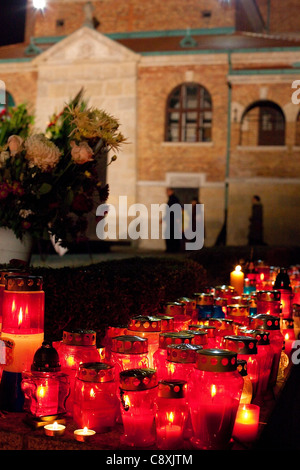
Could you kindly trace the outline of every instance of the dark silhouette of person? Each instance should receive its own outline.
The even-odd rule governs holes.
[[[263,206],[260,198],[258,195],[254,195],[252,199],[252,211],[251,216],[249,220],[250,222],[248,236],[248,245],[264,245],[263,234]]]
[[[182,210],[178,211],[173,207],[174,211],[172,210],[169,211],[169,216],[166,220],[167,228],[167,234],[165,242],[166,242],[166,252],[173,253],[179,252],[181,248],[181,240],[178,236],[178,234],[183,234],[181,229],[182,225],[182,218],[181,211]],[[171,210],[172,206],[181,205],[180,201],[175,194],[173,188],[167,188],[167,193],[168,199],[167,204]]]

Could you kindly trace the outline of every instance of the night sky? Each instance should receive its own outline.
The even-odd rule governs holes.
[[[26,0],[0,0],[0,46],[17,43],[23,42],[24,38],[25,25],[26,9]]]

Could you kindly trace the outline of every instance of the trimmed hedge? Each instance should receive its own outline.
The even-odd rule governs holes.
[[[189,259],[151,258],[136,257],[122,260],[107,261],[78,268],[34,268],[30,270],[32,274],[43,276],[45,296],[45,340],[61,340],[64,328],[73,328],[92,329],[96,331],[98,340],[101,341],[107,326],[126,324],[131,316],[142,314],[155,314],[159,312],[160,301],[173,301],[182,296],[190,296],[195,292],[201,290],[206,284],[206,271],[197,263]]]

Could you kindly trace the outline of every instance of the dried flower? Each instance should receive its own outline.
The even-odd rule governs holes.
[[[35,134],[27,138],[24,144],[26,152],[25,158],[30,162],[30,166],[37,166],[41,171],[45,172],[50,170],[54,168],[57,164],[60,158],[61,154],[59,149],[53,142],[46,138],[44,134]]]
[[[7,144],[10,151],[11,156],[14,156],[22,150],[23,142],[24,142],[23,138],[17,135],[11,135],[8,139]]]
[[[78,145],[73,141],[72,140],[70,144],[72,148],[71,153],[71,154],[73,161],[78,164],[83,164],[85,163],[93,160],[93,151],[89,145],[85,142],[84,141],[79,143],[79,145]]]

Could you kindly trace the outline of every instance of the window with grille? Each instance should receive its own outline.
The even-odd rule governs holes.
[[[211,141],[212,135],[212,104],[211,97],[207,90],[201,85],[193,83],[185,83],[173,89],[169,96],[167,101],[166,120],[166,131],[165,140],[171,142],[207,142]]]

